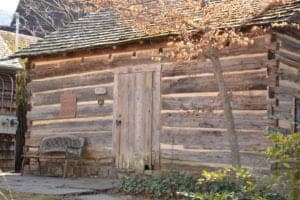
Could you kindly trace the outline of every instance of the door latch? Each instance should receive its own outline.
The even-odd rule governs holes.
[[[120,126],[122,121],[120,120],[116,120],[116,125],[119,126]]]

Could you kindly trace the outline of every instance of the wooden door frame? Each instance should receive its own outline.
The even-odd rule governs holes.
[[[122,67],[118,68],[113,71],[114,75],[113,106],[113,118],[112,137],[113,141],[112,148],[113,155],[115,159],[115,165],[118,166],[118,159],[116,159],[116,155],[120,150],[120,133],[116,134],[115,127],[117,127],[117,123],[116,117],[118,113],[118,98],[114,98],[118,95],[118,75],[121,74],[139,73],[146,72],[155,72],[153,78],[155,85],[153,85],[154,88],[153,99],[157,99],[153,103],[153,117],[152,133],[153,133],[152,138],[153,136],[152,142],[153,140],[152,147],[157,151],[151,152],[152,158],[156,158],[153,162],[155,171],[160,169],[160,144],[161,122],[161,67],[161,63],[156,64],[151,64],[127,67]]]

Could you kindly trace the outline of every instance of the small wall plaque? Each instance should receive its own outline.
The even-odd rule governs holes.
[[[60,98],[61,106],[60,113],[60,117],[65,118],[75,118],[76,116],[77,104],[77,100],[76,96],[73,92],[69,91],[67,91],[63,93]]]
[[[98,95],[105,95],[107,93],[107,89],[105,88],[95,88],[95,94]]]

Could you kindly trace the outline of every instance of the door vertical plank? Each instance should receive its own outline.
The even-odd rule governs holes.
[[[132,73],[130,74],[128,74],[128,91],[127,95],[128,101],[128,132],[128,149],[129,167],[130,169],[134,169],[135,167],[135,158],[134,154],[135,138],[135,115],[136,105],[135,101],[136,95],[136,74]]]
[[[135,102],[136,106],[135,115],[135,145],[134,149],[135,153],[135,169],[138,171],[143,171],[144,169],[144,160],[143,156],[144,150],[144,125],[145,121],[144,114],[144,87],[145,83],[144,81],[145,77],[144,73],[136,73],[136,93]]]
[[[153,98],[152,94],[153,88],[153,72],[145,72],[145,81],[144,94],[145,98],[144,99],[144,108],[145,124],[143,128],[144,128],[144,144],[145,142],[144,150],[144,154],[145,164],[147,164],[149,170],[150,169],[152,168],[151,158],[152,146],[152,118],[153,120],[152,111],[152,106]]]
[[[128,74],[126,73],[121,73],[120,76],[119,90],[121,110],[121,126],[120,144],[121,148],[120,150],[122,161],[122,168],[124,169],[128,169],[129,165],[128,149],[129,143],[129,138],[128,115],[128,85],[129,87],[128,80]]]
[[[115,157],[115,164],[118,169],[120,166],[120,128],[117,124],[117,120],[119,120],[119,90],[118,92],[119,84],[119,76],[118,74],[114,74],[114,89],[113,94],[114,92],[113,107],[113,128],[112,132],[113,136],[113,154]]]
[[[119,166],[122,170],[125,166],[125,162],[124,157],[125,159],[124,150],[124,138],[126,134],[126,130],[124,128],[124,124],[126,123],[124,120],[124,104],[126,104],[126,100],[124,97],[124,93],[125,87],[123,86],[128,84],[125,81],[124,76],[123,74],[119,74],[118,95],[119,106],[118,109],[119,110],[118,115],[118,120],[120,120],[116,123],[118,123],[119,135],[119,159]]]
[[[152,120],[153,120],[152,126],[153,124],[152,131],[153,129],[152,148],[152,166],[153,164],[155,170],[159,170],[160,168],[160,140],[161,122],[160,118],[161,110],[161,68],[160,65],[154,73],[153,98],[152,105],[153,103],[153,116]]]

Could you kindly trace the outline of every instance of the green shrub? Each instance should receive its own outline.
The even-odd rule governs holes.
[[[274,163],[273,168],[273,174],[277,179],[277,183],[279,187],[281,192],[290,200],[296,200],[300,199],[300,133],[285,135],[278,133],[269,134],[269,138],[273,141],[273,146],[267,150],[267,154]]]
[[[185,191],[195,193],[199,188],[197,184],[197,178],[187,174],[173,171],[160,175],[144,176],[138,175],[130,177],[123,178],[118,188],[120,192],[124,192],[129,194],[142,195],[147,195],[158,198],[160,197],[171,198],[175,197],[177,194],[177,192]]]
[[[272,184],[265,181],[260,184],[256,183],[256,179],[245,169],[235,169],[229,168],[212,172],[210,171],[203,171],[201,178],[198,179],[192,176],[178,172],[170,172],[162,175],[144,176],[136,176],[123,178],[119,186],[119,190],[128,194],[139,195],[146,195],[157,198],[165,198],[173,199],[179,195],[188,199],[209,200],[286,200],[283,197],[272,189]]]
[[[230,168],[226,169],[222,169],[214,172],[207,171],[203,171],[202,176],[198,181],[200,189],[196,194],[185,195],[193,199],[204,200],[286,200],[281,195],[276,192],[267,184],[258,184],[255,177],[250,175],[249,171],[245,169],[235,168]]]
[[[213,193],[226,192],[235,192],[247,190],[253,186],[253,183],[250,178],[251,178],[250,174],[247,170],[243,169],[234,169],[229,168],[225,169],[219,170],[215,172],[203,171],[202,176],[203,178],[198,179],[198,184],[200,185],[202,193],[203,192],[209,192]]]

